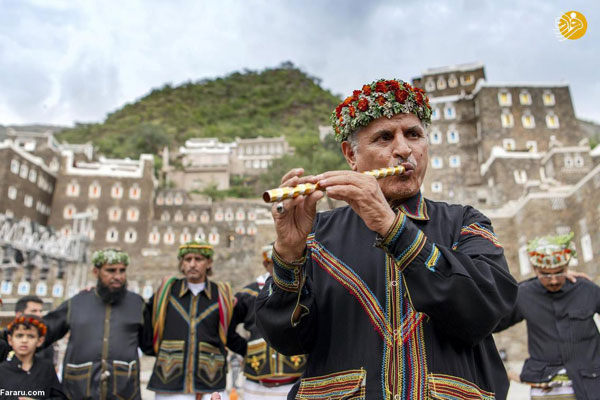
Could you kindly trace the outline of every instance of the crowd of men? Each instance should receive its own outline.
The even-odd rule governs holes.
[[[235,294],[228,283],[212,281],[214,248],[205,242],[190,242],[178,247],[179,277],[166,278],[148,302],[127,289],[128,253],[111,248],[94,252],[92,262],[97,285],[81,292],[41,318],[41,300],[32,298],[17,305],[17,315],[5,333],[12,350],[6,362],[0,364],[0,391],[8,389],[14,398],[141,399],[139,350],[156,358],[148,386],[158,400],[227,399],[226,384],[229,350],[244,357],[244,399],[506,399],[510,382],[491,334],[526,319],[530,353],[519,379],[531,386],[531,398],[598,399],[600,392],[600,336],[591,317],[600,311],[600,288],[587,279],[569,280],[567,267],[573,255],[572,235],[539,237],[530,241],[530,260],[537,276],[518,285],[510,273],[501,244],[495,236],[490,219],[472,207],[436,202],[423,197],[420,190],[427,168],[431,107],[424,91],[400,80],[378,80],[356,90],[335,109],[331,117],[336,137],[350,169],[306,177],[302,168],[290,170],[281,180],[281,188],[316,183],[320,189],[272,205],[277,240],[261,252],[266,273]],[[51,350],[42,350],[69,333],[60,383],[51,369]],[[316,203],[325,195],[349,205],[317,214]],[[363,172],[401,166],[404,173],[379,179]],[[238,333],[240,323],[248,333],[247,339]],[[22,394],[35,388],[37,395]]]

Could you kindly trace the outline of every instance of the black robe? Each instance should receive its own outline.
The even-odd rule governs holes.
[[[57,400],[68,399],[63,391],[62,386],[58,380],[53,364],[47,360],[36,356],[29,371],[22,370],[20,366],[20,361],[15,355],[13,358],[0,363],[0,399],[12,400],[16,400],[20,397],[29,397],[35,399],[46,399]],[[17,395],[7,395],[7,391],[22,391]],[[33,391],[37,392],[34,395]]]
[[[257,298],[257,323],[269,343],[284,354],[307,353],[309,358],[305,372],[288,397],[326,398],[335,394],[359,399],[490,398],[505,399],[508,389],[508,380],[491,333],[500,320],[512,310],[517,294],[516,282],[509,272],[503,252],[486,217],[471,207],[424,200],[419,193],[398,207],[396,220],[384,238],[369,229],[349,206],[318,214],[307,242],[306,259],[293,264],[286,263],[274,252],[274,273]],[[300,320],[293,320],[292,315],[298,308]]]
[[[520,283],[516,306],[511,314],[502,320],[497,329],[503,330],[523,320],[527,323],[529,357],[525,362],[521,375],[522,382],[542,383],[550,381],[561,369],[565,368],[573,386],[577,399],[590,400],[600,398],[600,335],[593,319],[594,313],[600,313],[600,287],[585,279],[579,279],[574,283],[567,281],[558,292],[549,292],[536,277]]]

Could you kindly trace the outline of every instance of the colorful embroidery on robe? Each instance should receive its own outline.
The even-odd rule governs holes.
[[[441,254],[439,250],[435,244],[432,244],[432,249],[431,253],[427,259],[425,264],[428,269],[432,271],[435,271],[435,267],[441,256]]]
[[[494,393],[485,391],[481,389],[473,383],[461,378],[453,376],[441,374],[430,374],[428,378],[429,394],[432,399],[455,400],[494,400]]]
[[[474,223],[467,226],[462,226],[460,235],[476,235],[482,237],[491,242],[495,246],[499,248],[503,248],[502,247],[493,231],[490,230],[479,223]]]

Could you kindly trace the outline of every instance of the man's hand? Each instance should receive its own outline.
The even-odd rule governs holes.
[[[520,375],[517,373],[511,370],[507,370],[507,375],[510,381],[511,380],[517,382],[521,382],[520,379]]]
[[[221,395],[219,393],[215,392],[211,394],[211,396],[210,400],[221,400]]]
[[[316,191],[308,195],[302,195],[295,198],[283,201],[283,214],[277,211],[278,202],[273,204],[272,213],[275,223],[277,238],[274,244],[275,251],[286,261],[291,262],[302,257],[306,244],[306,238],[311,231],[316,212],[316,202],[324,196],[323,191]],[[301,168],[290,170],[282,179],[280,187],[292,187],[304,183],[316,183],[317,181],[314,176],[301,177],[305,171]]]
[[[334,199],[346,201],[352,208],[362,219],[369,229],[376,232],[382,236],[386,234],[393,223],[396,216],[383,194],[377,181],[373,176],[353,171],[332,171],[316,176],[320,187],[325,188],[328,196]]]
[[[576,278],[582,278],[587,280],[591,280],[590,276],[583,272],[573,271],[568,269],[565,275],[566,279],[573,283],[577,282],[576,281]]]

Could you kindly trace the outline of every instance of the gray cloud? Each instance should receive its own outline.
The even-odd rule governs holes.
[[[316,0],[277,2],[263,0],[206,2],[179,0],[169,2],[144,0],[89,2],[31,0],[3,3],[0,15],[0,109],[0,124],[38,122],[70,124],[76,121],[102,121],[106,114],[168,82],[173,84],[224,75],[237,70],[271,68],[289,59],[310,74],[321,78],[323,86],[342,96],[366,82],[382,77],[413,78],[427,68],[476,61],[485,62],[488,80],[499,82],[553,82],[565,80],[570,83],[578,116],[600,120],[600,108],[596,105],[600,92],[596,69],[599,64],[597,23],[600,6],[580,1],[570,2],[568,6],[542,0],[504,2],[465,0],[455,2],[371,1],[320,2]],[[554,19],[568,9],[577,9],[586,15],[590,27],[585,37],[577,41],[559,42],[554,34]]]

